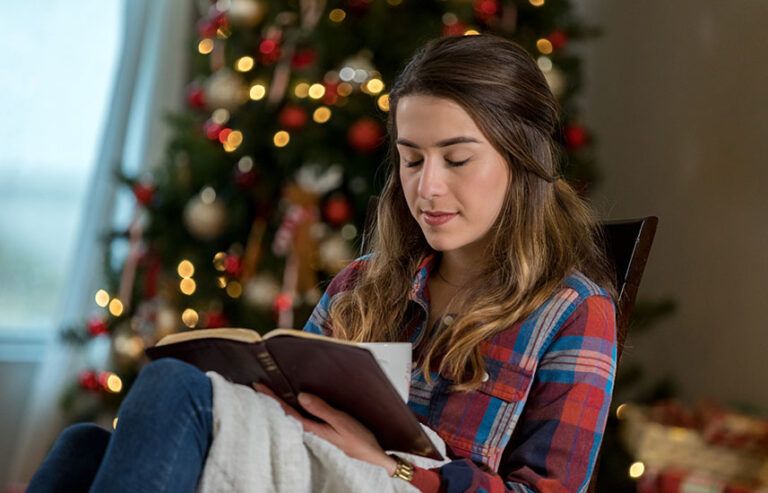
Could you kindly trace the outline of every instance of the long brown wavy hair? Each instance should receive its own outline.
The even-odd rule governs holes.
[[[372,255],[353,287],[334,299],[329,315],[335,337],[355,341],[402,341],[413,277],[422,259],[433,252],[415,219],[410,214],[399,177],[396,118],[398,102],[406,95],[424,95],[448,99],[461,106],[508,164],[511,176],[502,208],[491,230],[484,264],[475,283],[464,287],[450,302],[447,310],[457,315],[452,323],[424,335],[420,363],[426,376],[432,368],[455,381],[457,389],[474,389],[480,384],[484,369],[480,343],[528,316],[560,287],[567,276],[577,269],[616,296],[612,274],[599,243],[598,229],[591,208],[559,174],[560,152],[554,136],[560,125],[559,106],[534,60],[524,49],[509,40],[489,35],[444,37],[429,42],[414,55],[398,77],[390,92],[388,172],[372,230],[368,232]]]

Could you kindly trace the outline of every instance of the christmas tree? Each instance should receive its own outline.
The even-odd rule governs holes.
[[[135,217],[127,230],[108,233],[104,260],[109,276],[95,296],[94,317],[65,333],[72,342],[89,345],[96,339],[111,342],[109,367],[85,370],[64,395],[64,409],[73,420],[111,418],[144,361],[143,350],[165,335],[182,330],[234,326],[266,331],[278,326],[300,328],[320,296],[323,283],[357,255],[368,197],[378,193],[377,173],[384,158],[384,125],[388,109],[387,91],[403,62],[430,38],[491,33],[515,40],[531,52],[563,106],[562,143],[567,153],[565,175],[583,191],[595,180],[592,137],[581,121],[575,97],[581,85],[580,62],[570,43],[595,33],[575,18],[569,0],[218,0],[201,10],[189,48],[193,52],[185,110],[168,118],[174,132],[163,163],[148,163],[146,174],[119,177],[136,197]],[[129,253],[118,260],[115,253],[120,244]]]

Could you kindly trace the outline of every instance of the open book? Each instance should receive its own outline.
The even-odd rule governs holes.
[[[262,336],[250,329],[219,328],[177,333],[164,337],[153,347],[146,349],[147,354],[152,360],[170,356],[187,362],[205,371],[215,371],[234,383],[249,385],[254,382],[264,383],[287,403],[302,412],[296,396],[302,391],[319,396],[333,406],[356,418],[374,434],[383,449],[415,454],[439,460],[443,458],[421,427],[415,416],[401,398],[369,350],[353,343],[290,329],[276,329]]]

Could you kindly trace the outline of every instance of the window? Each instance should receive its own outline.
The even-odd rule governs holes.
[[[42,0],[34,2],[15,2],[4,9],[9,18],[0,37],[0,52],[4,55],[0,68],[0,192],[0,329],[53,329],[58,320],[55,312],[70,280],[65,278],[69,273],[84,205],[98,153],[114,82],[122,33],[123,2],[116,0]]]

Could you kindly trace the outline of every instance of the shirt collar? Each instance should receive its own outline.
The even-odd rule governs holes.
[[[414,301],[427,308],[429,301],[429,296],[426,287],[431,273],[437,263],[437,257],[436,253],[430,253],[423,258],[419,264],[414,275],[411,288],[409,295],[409,298]]]

